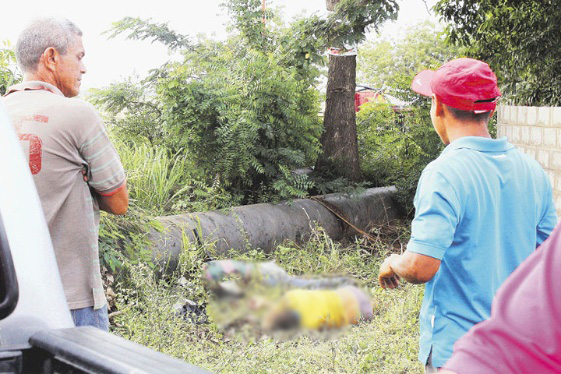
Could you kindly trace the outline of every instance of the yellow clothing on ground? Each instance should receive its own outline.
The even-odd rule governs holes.
[[[350,324],[344,309],[343,301],[337,292],[326,290],[303,290],[297,289],[286,292],[285,301],[288,308],[295,311],[300,315],[302,328],[317,329],[324,326],[333,327],[341,327]]]

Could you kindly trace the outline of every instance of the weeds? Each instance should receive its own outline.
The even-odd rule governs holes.
[[[232,197],[227,193],[216,183],[207,184],[204,177],[197,174],[197,169],[188,154],[183,153],[169,154],[165,147],[158,147],[143,143],[137,144],[133,142],[126,143],[117,143],[118,150],[124,167],[127,172],[127,177],[131,198],[135,204],[156,215],[175,213],[187,210],[194,211],[209,210],[229,206],[232,202]]]

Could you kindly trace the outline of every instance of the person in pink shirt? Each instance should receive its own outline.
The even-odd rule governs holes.
[[[466,335],[456,342],[453,354],[439,373],[457,374],[516,373],[532,374],[561,373],[561,226],[557,226],[551,236],[529,257],[516,269],[500,288],[493,302],[491,315],[489,319],[474,326]]]

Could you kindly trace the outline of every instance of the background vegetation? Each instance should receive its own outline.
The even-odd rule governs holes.
[[[16,62],[15,53],[11,47],[11,43],[8,41],[2,41],[2,47],[0,47],[0,95],[5,94],[7,88],[21,80],[21,74],[17,71],[16,66]]]
[[[447,44],[445,32],[429,21],[425,21],[415,25],[409,26],[404,32],[402,37],[381,37],[366,42],[360,46],[357,63],[357,81],[397,97],[406,102],[417,102],[421,97],[411,90],[411,83],[414,76],[423,69],[436,69],[445,62],[465,55],[465,49],[452,45]]]
[[[357,82],[379,90],[391,101],[395,96],[402,102],[407,102],[405,106],[372,102],[363,105],[357,115],[357,128],[360,162],[364,178],[375,186],[396,185],[398,189],[398,199],[408,215],[414,214],[413,199],[421,172],[428,163],[437,157],[444,147],[432,126],[429,113],[430,107],[428,100],[414,93],[410,88],[414,76],[420,71],[426,69],[435,69],[447,61],[461,56],[462,49],[447,44],[444,32],[428,21],[410,27],[404,32],[403,37],[393,38],[381,38],[367,42],[359,49],[357,65]]]
[[[498,76],[501,89],[507,100],[518,105],[539,106],[561,106],[561,52],[558,46],[561,41],[561,34],[558,26],[561,22],[561,9],[557,1],[547,0],[528,0],[524,1],[512,0],[440,0],[435,7],[436,11],[447,23],[447,33],[451,42],[466,47],[470,56],[479,58],[489,63]]]
[[[171,276],[157,278],[147,239],[147,230],[159,228],[154,216],[226,208],[240,204],[307,196],[312,193],[349,189],[342,180],[315,179],[293,170],[313,165],[320,150],[321,120],[318,116],[325,62],[324,47],[328,44],[362,40],[365,29],[348,25],[377,25],[380,20],[395,16],[395,1],[368,2],[368,13],[361,10],[361,1],[345,0],[330,18],[313,17],[282,24],[271,9],[267,10],[267,27],[261,21],[260,0],[229,0],[227,4],[232,20],[232,35],[222,42],[179,35],[165,25],[128,17],[116,23],[108,35],[126,34],[130,38],[156,41],[168,45],[173,59],[145,77],[134,77],[93,92],[89,98],[103,113],[128,175],[131,206],[127,217],[102,216],[101,253],[113,307],[113,332],[216,372],[298,372],[315,371],[397,373],[422,373],[422,366],[416,362],[418,322],[417,318],[423,287],[408,285],[390,292],[380,290],[375,282],[380,261],[392,251],[401,252],[407,240],[407,221],[373,229],[376,242],[354,241],[336,244],[319,229],[307,244],[284,243],[267,255],[256,249],[246,253],[215,254],[211,243],[184,246],[180,269]],[[427,23],[412,27],[403,38],[370,41],[360,46],[358,58],[358,81],[407,102],[406,110],[391,104],[368,103],[357,115],[358,145],[364,187],[397,184],[405,210],[412,214],[412,199],[421,170],[443,149],[428,117],[428,103],[408,90],[412,77],[420,70],[440,66],[445,60],[464,55],[486,58],[498,73],[504,91],[509,99],[528,104],[558,104],[558,57],[552,44],[558,12],[549,2],[527,2],[519,6],[508,1],[441,1],[437,8],[443,18],[453,21],[446,33]],[[350,274],[361,281],[376,301],[374,321],[353,327],[336,339],[318,339],[309,336],[283,342],[262,335],[243,342],[217,329],[216,324],[200,324],[177,310],[189,298],[203,311],[207,297],[200,281],[200,269],[205,260],[224,257],[261,261],[274,260],[291,274]],[[14,55],[8,43],[0,52],[0,91],[22,78],[14,69]],[[380,19],[358,19],[366,14],[375,15]],[[533,25],[522,29],[529,19]]]
[[[378,242],[333,243],[321,230],[306,244],[285,243],[268,255],[256,249],[245,254],[231,253],[219,255],[213,252],[213,243],[185,246],[179,272],[159,280],[146,261],[135,261],[139,256],[117,253],[122,275],[113,287],[117,291],[116,312],[112,319],[115,333],[217,372],[289,372],[328,371],[341,372],[422,373],[422,366],[417,361],[418,315],[423,287],[408,285],[394,292],[381,291],[377,285],[377,272],[380,263],[390,251],[401,252],[408,236],[405,223],[373,230]],[[183,47],[180,63],[171,62],[146,78],[126,81],[95,93],[91,99],[107,113],[125,165],[130,174],[131,194],[134,206],[159,215],[188,211],[221,208],[240,203],[307,194],[310,189],[318,189],[318,182],[307,178],[299,185],[290,181],[292,174],[264,174],[240,158],[247,154],[275,171],[274,159],[262,157],[267,148],[287,172],[298,166],[308,166],[317,152],[318,101],[317,86],[323,61],[304,51],[296,53],[281,41],[296,35],[290,27],[280,25],[267,37],[274,48],[264,47],[239,33],[222,43],[199,39],[195,48]],[[329,339],[305,336],[289,341],[279,341],[267,336],[254,336],[246,341],[219,330],[215,325],[199,324],[177,311],[186,298],[204,309],[207,296],[200,281],[200,266],[211,257],[261,261],[274,260],[291,274],[349,274],[362,282],[376,301],[374,320],[349,329],[336,338]],[[432,129],[426,100],[418,100],[406,110],[398,112],[389,104],[366,104],[358,114],[358,139],[363,175],[367,186],[398,184],[402,203],[411,212],[413,195],[421,169],[441,151],[440,141]],[[430,58],[420,59],[412,66],[396,58],[395,63],[374,57],[380,45],[370,42],[359,53],[359,73],[367,84],[372,84],[375,70],[387,77],[379,84],[396,95],[404,91],[417,70],[436,66],[456,53],[443,47],[444,40],[432,25],[421,25],[410,31],[404,39],[386,41],[399,50],[413,50],[423,43],[427,49],[436,42],[441,51]],[[311,150],[299,163],[291,163],[268,144]],[[133,25],[133,37],[143,38],[148,22],[128,19],[116,25],[124,32]],[[231,139],[252,143],[241,149],[226,146]],[[263,183],[272,179],[278,177],[285,192]],[[114,240],[107,233],[103,238],[109,250]],[[218,165],[212,155],[219,151],[224,162]],[[108,228],[115,218],[104,217]],[[123,240],[134,244],[129,232]],[[301,191],[289,191],[289,185]],[[228,152],[235,153],[229,162]],[[414,32],[423,36],[415,40]]]

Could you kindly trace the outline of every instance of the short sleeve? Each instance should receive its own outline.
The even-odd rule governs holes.
[[[85,129],[83,138],[79,147],[79,152],[87,164],[89,180],[88,183],[92,188],[102,195],[110,195],[120,189],[125,184],[125,173],[118,154],[114,146],[110,140],[101,119],[95,109],[88,107],[90,113],[83,118]]]
[[[441,260],[445,251],[452,244],[457,226],[459,222],[461,205],[456,191],[442,173],[437,169],[427,167],[421,176],[414,201],[415,209],[415,215],[412,224],[411,238],[407,247],[408,251],[432,257]]]
[[[547,193],[544,199],[544,206],[545,204],[544,212],[537,226],[536,247],[542,244],[549,236],[551,234],[557,223],[557,216],[555,206],[552,195],[552,189],[548,178],[545,176],[545,183],[547,187]]]

